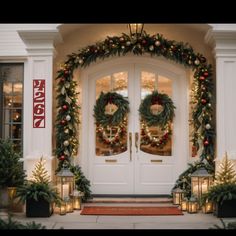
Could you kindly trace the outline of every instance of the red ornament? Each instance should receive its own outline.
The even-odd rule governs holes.
[[[64,125],[66,124],[66,120],[61,120],[61,124]]]
[[[206,77],[209,75],[208,72],[204,72],[203,76],[204,75]]]
[[[142,41],[143,46],[144,45],[148,44],[147,43],[147,42],[144,38]]]
[[[66,70],[65,69],[64,74],[69,74],[69,72],[70,71]]]
[[[206,99],[203,99],[201,100],[202,104],[206,104],[207,103]]]
[[[206,141],[205,139],[204,144],[206,147],[209,143],[209,141],[207,140]]]
[[[65,160],[65,156],[64,155],[60,156],[59,160],[60,159],[61,160]]]
[[[68,106],[66,105],[64,105],[62,106],[63,110],[67,110],[68,108]]]
[[[65,78],[63,77],[59,80],[62,82],[66,81],[65,80]]]
[[[202,81],[206,79],[205,78],[204,76],[200,76],[199,79],[200,80]]]

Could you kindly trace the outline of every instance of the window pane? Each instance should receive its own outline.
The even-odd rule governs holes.
[[[21,139],[22,133],[22,125],[20,124],[13,124],[12,127],[12,138],[15,139]]]
[[[12,110],[12,121],[15,122],[21,122],[21,114],[22,110],[20,109],[16,109]]]
[[[140,148],[143,152],[155,155],[167,156],[171,156],[172,148],[172,139],[169,135],[169,131],[173,129],[172,124],[169,124],[164,127],[156,126],[148,126],[144,121],[140,121],[140,138],[141,136],[140,144]],[[151,94],[154,90],[158,90],[159,93],[165,93],[171,97],[172,91],[172,85],[171,80],[163,76],[160,76],[156,74],[147,72],[142,72],[141,77],[141,96],[142,100],[147,96],[145,95]],[[161,107],[153,107],[155,111]],[[152,105],[155,106],[161,106],[159,105]]]
[[[142,101],[144,99],[146,95],[151,94],[152,92],[156,87],[156,83],[155,74],[153,73],[143,71],[142,73],[141,71],[141,97]]]
[[[116,126],[112,126],[102,127],[100,124],[96,125],[96,144],[95,151],[97,156],[107,156],[116,155],[127,151],[127,117],[120,125]],[[109,92],[114,91],[126,97],[128,96],[128,76],[127,72],[121,72],[111,75],[107,76],[97,80],[96,83],[96,98],[97,100],[102,90],[105,93]]]
[[[22,103],[23,99],[22,101],[22,95],[16,95],[18,96],[13,96],[13,107],[22,107]]]
[[[7,96],[9,95],[3,97],[4,101],[4,107],[7,108],[11,108],[13,104],[13,101],[12,96]]]
[[[17,152],[22,150],[22,137],[23,133],[22,129],[23,125],[22,123],[23,105],[22,103],[23,99],[23,78],[24,68],[23,64],[0,63],[0,137],[4,139],[10,138],[11,140],[15,140],[16,148]]]
[[[14,95],[21,95],[22,93],[22,83],[14,83],[13,86],[13,91]]]
[[[99,97],[101,92],[107,93],[108,92],[111,90],[111,76],[106,76],[102,78],[101,78],[96,81],[96,100]]]
[[[172,95],[172,80],[160,75],[158,77],[158,90],[160,93],[164,93],[171,97]]]
[[[113,91],[114,91],[118,93],[127,98],[128,96],[128,86],[127,88],[128,82],[128,73],[126,72],[121,72],[113,74]]]

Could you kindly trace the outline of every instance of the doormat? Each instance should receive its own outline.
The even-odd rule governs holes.
[[[118,207],[98,206],[85,206],[82,211],[80,215],[124,215],[122,216],[129,215],[140,215],[153,216],[172,215],[183,215],[182,211],[176,207]]]

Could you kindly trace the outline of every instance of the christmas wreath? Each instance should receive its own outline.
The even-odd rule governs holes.
[[[172,100],[171,99],[167,94],[159,93],[157,92],[159,91],[153,91],[153,93],[146,96],[140,105],[139,110],[140,115],[142,120],[149,126],[157,126],[164,127],[167,123],[172,121],[174,116],[174,111],[175,107]],[[155,113],[154,113],[150,107],[154,105],[159,105],[159,107]]]
[[[97,125],[102,125],[103,127],[110,126],[118,126],[124,119],[126,115],[129,111],[129,102],[121,95],[115,92],[111,92],[105,93],[101,92],[101,93],[95,104],[94,109],[94,115],[96,122]]]

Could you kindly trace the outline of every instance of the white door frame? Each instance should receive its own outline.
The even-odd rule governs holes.
[[[162,71],[166,76],[167,74],[172,77],[178,78],[178,82],[173,84],[173,89],[177,86],[181,88],[180,99],[182,106],[186,106],[186,109],[182,109],[185,111],[179,112],[176,108],[175,115],[176,113],[175,122],[181,119],[182,122],[186,125],[184,130],[178,130],[178,126],[172,136],[174,141],[177,138],[175,132],[182,135],[178,135],[178,139],[182,139],[182,144],[184,148],[178,148],[176,149],[178,153],[172,154],[181,157],[181,160],[174,159],[174,163],[175,167],[172,173],[174,180],[178,178],[178,175],[186,169],[189,152],[189,145],[188,141],[189,131],[188,121],[189,107],[188,103],[189,87],[189,83],[186,77],[186,72],[182,65],[179,65],[175,63],[162,58],[155,58],[155,59],[145,56],[140,57],[134,56],[126,56],[124,57],[112,58],[96,63],[81,71],[82,91],[82,107],[81,111],[82,117],[82,123],[80,141],[79,162],[86,176],[90,179],[91,175],[91,171],[89,168],[89,155],[87,150],[89,150],[89,142],[87,136],[91,131],[88,132],[89,123],[88,114],[93,114],[93,108],[89,107],[88,100],[89,102],[89,78],[93,78],[95,76],[102,75],[107,68],[115,68],[120,67],[123,71],[129,64],[136,64],[140,66],[140,68],[144,67],[157,68],[154,70]],[[172,97],[175,104],[176,97]]]

